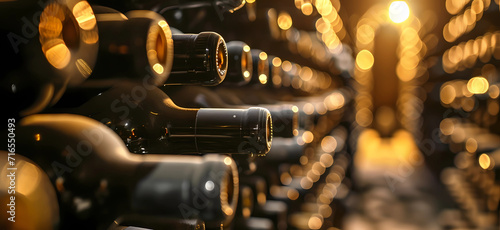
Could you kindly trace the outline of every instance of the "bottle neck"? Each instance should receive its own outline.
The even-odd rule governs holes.
[[[216,33],[210,32],[204,32],[199,34],[176,34],[172,35],[174,46],[174,57],[172,70],[165,84],[168,85],[184,85],[188,84],[201,85],[217,85],[223,81],[227,73],[228,60],[227,53],[227,49],[224,41],[222,37]]]
[[[249,83],[251,79],[253,71],[253,62],[252,57],[250,51],[250,47],[246,44],[240,41],[232,41],[227,43],[228,51],[228,59],[230,60],[228,64],[228,72],[225,80],[223,85],[235,85],[240,86],[245,85]]]
[[[182,106],[191,108],[195,107],[208,108],[233,108],[246,109],[250,107],[249,105],[238,105],[238,106],[226,104],[218,94],[204,87],[194,86],[187,86],[174,90],[170,95],[173,101]],[[298,134],[298,107],[288,104],[281,104],[275,105],[269,104],[257,105],[259,106],[268,109],[271,113],[273,129],[273,136],[278,137],[292,137]]]
[[[148,153],[197,154],[218,153],[241,154],[249,154],[264,155],[269,151],[272,138],[272,122],[269,113],[264,109],[259,108],[239,109],[214,109],[210,108],[194,109],[182,109],[170,115],[164,119],[162,127],[165,127],[166,132],[163,140],[155,145],[150,145],[148,149]]]
[[[262,155],[267,153],[270,149],[272,137],[272,123],[270,115],[267,110],[259,108],[251,108],[247,109],[200,109],[197,114],[195,131],[197,148],[200,153],[210,153],[225,152],[235,154],[253,154]]]
[[[136,153],[178,154],[221,153],[244,154],[266,154],[270,148],[272,137],[272,123],[270,113],[265,109],[260,108],[238,109],[188,109],[179,107],[162,91],[156,87],[146,89],[140,85],[123,83],[97,96],[78,109],[78,113],[87,115],[107,125],[119,134],[131,152]]]

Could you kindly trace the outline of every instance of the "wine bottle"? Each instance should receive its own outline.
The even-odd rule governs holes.
[[[281,65],[282,63],[281,59],[278,57],[270,55],[268,58],[269,72],[268,77],[269,75],[269,78],[266,85],[271,88],[273,89],[277,89],[282,87],[283,85],[284,72]]]
[[[228,72],[225,80],[223,85],[235,85],[239,86],[244,85],[249,83],[251,79],[253,71],[253,63],[252,56],[250,52],[250,47],[246,43],[239,41],[232,41],[227,43],[228,53]]]
[[[3,46],[8,44],[12,46],[5,49],[8,56],[4,76],[1,80],[2,92],[7,97],[15,99],[13,105],[14,111],[22,116],[38,112],[59,100],[66,88],[78,85],[85,81],[85,85],[108,87],[120,79],[125,78],[153,85],[161,85],[169,74],[173,59],[173,45],[168,25],[160,15],[149,11],[130,11],[126,16],[110,8],[89,5],[86,1],[72,0],[70,1],[52,1],[45,5],[30,1],[22,3],[2,3],[5,14],[0,18],[2,22],[8,22],[10,18],[21,18],[21,24],[14,23],[1,27],[9,41],[2,42]],[[36,18],[40,14],[40,21]]]
[[[92,69],[96,61],[98,46],[98,40],[96,23],[94,15],[88,3],[82,0],[56,1],[45,2],[45,1],[27,0],[23,1],[0,1],[0,47],[2,51],[0,55],[2,61],[0,65],[0,95],[10,99],[2,102],[2,106],[8,108],[4,115],[9,117],[16,116],[24,116],[39,112],[57,100],[63,92],[69,82],[88,77],[86,69]],[[85,22],[80,20],[85,17]]]
[[[109,224],[119,216],[136,214],[180,218],[199,219],[210,222],[223,222],[232,219],[237,202],[238,192],[238,174],[234,163],[230,157],[217,155],[193,156],[145,155],[131,154],[117,135],[107,127],[92,119],[76,115],[62,114],[41,114],[27,117],[20,121],[16,128],[16,152],[29,158],[38,164],[49,176],[58,194],[61,213],[61,227],[74,229],[75,223],[80,223],[82,228],[90,229],[103,224]]]
[[[151,11],[131,11],[125,14],[125,15],[113,9],[101,6],[92,6],[96,19],[99,30],[99,50],[97,63],[91,75],[92,81],[86,82],[99,85],[111,85],[125,78],[134,80],[145,84],[158,86],[163,84],[169,75],[173,61],[174,46],[171,33],[169,26],[163,17],[156,13]],[[115,80],[110,83],[110,79]]]
[[[277,104],[273,105],[258,105],[259,107],[263,107],[269,110],[273,119],[273,135],[279,137],[293,137],[298,135],[298,107],[290,104]]]
[[[177,85],[194,84],[211,86],[220,84],[226,77],[228,65],[228,57],[226,44],[223,38],[218,34],[214,32],[204,32],[197,34],[176,34],[172,35],[174,42],[174,57],[172,69],[169,77],[165,84],[168,85]]]
[[[0,229],[58,229],[60,218],[60,210],[58,204],[56,192],[47,174],[35,163],[29,159],[21,155],[11,153],[4,151],[0,151],[0,171],[5,173],[4,177],[0,180],[0,201],[4,205],[0,210]]]
[[[109,230],[128,230],[131,228],[130,230],[137,228],[142,230],[143,228],[152,229],[163,229],[188,230],[205,230],[205,223],[198,219],[179,219],[167,218],[159,216],[143,215],[125,215],[127,216],[122,216],[116,219],[108,229]],[[125,227],[127,226],[136,226],[134,227]]]
[[[87,115],[111,127],[123,140],[131,152],[138,153],[187,154],[214,153],[249,154],[264,155],[270,150],[272,139],[272,122],[270,113],[267,109],[255,107],[247,109],[190,109],[178,107],[163,91],[156,87],[147,90],[141,85],[125,82],[91,99],[86,103],[73,111],[78,114]]]
[[[168,88],[164,91],[167,91],[172,100],[180,106],[190,108],[231,108],[246,109],[253,106],[243,104],[239,105],[230,105],[225,103],[219,95],[205,87],[185,86],[186,87],[171,89],[173,88]],[[271,114],[273,126],[273,137],[292,137],[298,134],[297,127],[298,129],[298,108],[290,104],[279,104],[271,105],[259,104],[258,107],[262,107],[268,109]]]
[[[260,84],[265,85],[269,79],[269,66],[267,53],[261,50],[256,49],[252,49],[251,51],[253,66],[253,72],[252,77],[250,82],[256,84]]]

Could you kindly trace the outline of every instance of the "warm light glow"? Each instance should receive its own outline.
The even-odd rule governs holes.
[[[317,20],[315,24],[316,30],[321,33],[325,33],[329,31],[331,29],[330,22],[329,23],[328,19],[324,19],[323,17]]]
[[[311,229],[319,229],[321,228],[323,223],[322,224],[322,219],[320,217],[316,216],[312,216],[309,220],[308,223],[308,227]]]
[[[243,50],[246,52],[250,52],[250,47],[248,45],[244,45]]]
[[[303,5],[304,0],[294,0],[295,7],[300,10],[302,3]]]
[[[308,67],[304,67],[300,69],[299,76],[302,80],[307,81],[311,80],[311,79],[313,75],[313,74],[312,70]]]
[[[289,189],[287,192],[287,197],[291,200],[295,200],[299,198],[299,194],[297,190],[293,189]]]
[[[356,114],[355,119],[358,124],[363,127],[367,127],[372,124],[373,120],[373,113],[367,108],[361,108]]]
[[[361,50],[356,57],[356,65],[362,70],[368,70],[373,67],[374,62],[374,58],[371,52],[367,50]]]
[[[153,69],[156,73],[161,74],[164,72],[164,69],[162,65],[158,63],[157,63],[153,65]]]
[[[334,161],[333,156],[328,153],[324,153],[326,154],[322,154],[320,158],[320,163],[325,167],[329,167],[333,165]]]
[[[278,26],[283,30],[287,30],[291,28],[292,24],[292,19],[290,15],[286,12],[281,12],[278,17],[277,22],[278,22]]]
[[[76,63],[75,61],[75,66],[76,64],[78,71],[83,75],[81,76],[88,77],[92,72],[92,68],[82,59],[77,59]]]
[[[223,211],[227,216],[231,216],[233,213],[233,209],[229,207],[225,207],[224,206]]]
[[[259,54],[259,58],[262,60],[267,60],[268,56],[267,53],[263,52],[260,52]]]
[[[305,114],[310,115],[314,113],[314,109],[315,109],[313,104],[309,103],[307,103],[303,106],[303,110]]]
[[[265,193],[261,192],[259,192],[257,196],[257,202],[262,205],[266,203],[267,198]]]
[[[495,163],[488,155],[483,153],[484,154],[481,154],[478,161],[479,161],[479,163],[480,167],[484,169],[488,169],[494,167]]]
[[[249,78],[250,76],[250,75],[249,71],[244,71],[243,75],[245,79],[246,78]]]
[[[442,134],[446,135],[450,136],[449,135],[453,134],[454,130],[454,124],[452,119],[448,118],[444,119],[443,119],[440,124],[440,129]]]
[[[282,63],[281,59],[278,57],[274,57],[272,61],[273,66],[278,67],[280,67]]]
[[[16,180],[16,194],[22,194],[27,197],[38,191],[36,190],[41,188],[39,187],[42,182],[42,178],[43,173],[41,172],[40,168],[35,165],[24,160],[20,160],[22,161],[17,162],[16,166],[18,167],[18,172],[21,172]]]
[[[323,19],[326,20],[330,23],[338,23],[337,21],[341,19],[338,17],[338,13],[337,10],[333,10],[327,15],[323,15]]]
[[[44,52],[46,57],[46,58],[51,65],[58,69],[62,69],[66,67],[71,59],[71,54],[68,48],[64,43],[62,40],[58,40],[62,43],[60,43],[51,47]]]
[[[48,16],[45,10],[40,19],[39,27],[40,37],[47,38],[55,38],[59,37],[62,31],[63,27],[61,19],[55,16],[49,15]],[[58,6],[59,5],[53,4],[54,6]],[[62,18],[64,18],[64,15],[62,15]],[[55,8],[58,9],[60,8]]]
[[[278,75],[273,75],[272,80],[273,84],[277,86],[281,85],[282,81],[280,76]]]
[[[410,10],[408,4],[404,1],[395,1],[393,2],[392,2],[389,8],[389,16],[392,21],[396,23],[400,23],[403,22],[408,19],[410,12]]]
[[[440,91],[440,97],[441,101],[445,104],[450,104],[455,100],[456,96],[456,92],[455,88],[451,85],[447,85],[443,87],[442,87]]]
[[[487,92],[489,88],[489,85],[488,80],[483,77],[474,77],[470,79],[467,84],[467,88],[470,93],[477,94],[483,94]]]
[[[300,182],[301,187],[304,189],[308,189],[312,188],[313,184],[313,182],[307,177],[303,177]]]
[[[98,34],[97,29],[92,29],[94,30],[83,30],[81,36],[80,36],[83,42],[87,44],[94,44],[98,42],[99,38]]]
[[[466,145],[466,150],[471,153],[474,153],[477,149],[478,145],[476,140],[473,138],[469,138],[468,140],[467,138]]]
[[[312,132],[308,131],[305,131],[302,136],[303,141],[306,143],[310,143],[314,140],[314,136]]]
[[[285,62],[284,60],[282,64],[282,68],[284,71],[288,71],[287,72],[292,70],[292,66],[291,62],[285,60]]]
[[[81,1],[74,5],[72,12],[75,18],[80,28],[81,28],[85,30],[90,30],[94,28],[96,24],[96,19],[91,7],[87,1]]]
[[[267,82],[267,76],[265,74],[261,74],[260,76],[259,74],[259,80],[261,84],[266,84]]]
[[[398,64],[396,68],[396,72],[399,79],[404,82],[408,82],[415,78],[416,70],[418,69],[414,68],[408,68],[403,65],[407,65],[410,62],[412,62],[418,66],[418,58],[417,59],[416,57],[413,61],[408,59],[409,58],[402,58]],[[414,60],[416,60],[417,60],[416,62]]]
[[[340,93],[338,92],[334,92],[325,98],[324,102],[327,107],[327,109],[331,111],[332,110],[338,109],[344,106],[345,100],[344,96]]]
[[[224,163],[227,165],[231,165],[232,163],[232,159],[229,157],[225,157],[224,159]]]
[[[321,142],[321,147],[324,152],[334,152],[337,147],[337,143],[336,139],[332,136],[327,136],[323,138]]]
[[[320,102],[321,103],[316,103],[315,108],[318,113],[318,114],[322,115],[326,114],[327,110],[326,105],[324,103]]]
[[[327,15],[331,13],[334,9],[330,1],[331,0],[316,0],[314,3],[319,14],[320,13],[322,15]]]
[[[445,4],[447,12],[451,14],[456,14],[460,12],[460,10],[462,10],[464,6],[470,2],[470,0],[446,0],[446,4]]]
[[[290,174],[287,172],[283,172],[280,176],[280,180],[283,185],[288,185],[292,182],[292,178]]]
[[[358,28],[356,36],[358,41],[363,44],[368,44],[374,40],[375,33],[373,29],[370,25],[365,25],[367,24],[363,25]]]
[[[163,28],[164,27],[168,26],[168,23],[164,20],[160,20],[157,24],[161,27]]]
[[[35,139],[36,141],[40,141],[41,139],[41,138],[40,134],[35,134]]]
[[[149,64],[150,64],[152,71],[155,75],[165,75],[169,73],[171,68],[171,61],[173,57],[173,41],[171,38],[171,33],[170,28],[168,24],[165,20],[161,20],[156,23],[156,26],[152,27],[148,32],[146,43],[146,50]],[[120,53],[124,54],[129,52],[127,46],[119,46]],[[162,79],[160,83],[164,81]]]
[[[308,16],[312,14],[313,12],[313,7],[311,3],[309,2],[304,2],[301,6],[301,10],[303,14]]]
[[[407,162],[411,165],[415,166],[419,165],[422,160],[422,156],[418,149],[417,145],[412,134],[407,131],[400,129],[395,132],[391,138],[381,137],[377,130],[369,129],[365,129],[360,135],[358,139],[357,150],[354,161],[354,164],[358,166],[365,173],[373,172],[374,170],[389,171],[397,173],[400,170],[401,162]]]
[[[246,3],[250,3],[250,4],[255,2],[255,0],[246,0]]]
[[[493,99],[495,99],[499,97],[500,95],[500,90],[498,86],[496,85],[491,85],[489,89],[489,96]]]

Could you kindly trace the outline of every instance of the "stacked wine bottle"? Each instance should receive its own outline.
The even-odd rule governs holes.
[[[0,200],[5,203],[0,222],[0,229],[300,229],[340,227],[344,208],[341,199],[348,195],[350,183],[346,178],[351,158],[346,152],[350,124],[343,117],[352,96],[338,76],[332,76],[326,71],[294,63],[249,46],[243,37],[228,42],[217,32],[183,33],[191,29],[175,19],[191,14],[215,14],[218,21],[225,13],[239,10],[246,2],[241,0],[185,1],[109,1],[62,0],[48,1],[0,1],[0,38],[2,62],[0,80],[3,105],[2,119],[8,122],[8,128],[1,131],[9,138],[9,143],[0,148],[0,171],[15,178],[3,177],[0,181]]]

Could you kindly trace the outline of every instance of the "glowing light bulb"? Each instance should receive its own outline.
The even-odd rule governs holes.
[[[408,4],[404,1],[395,1],[393,2],[392,2],[389,8],[389,16],[392,21],[396,23],[400,23],[403,22],[408,19],[410,12],[410,10]]]

